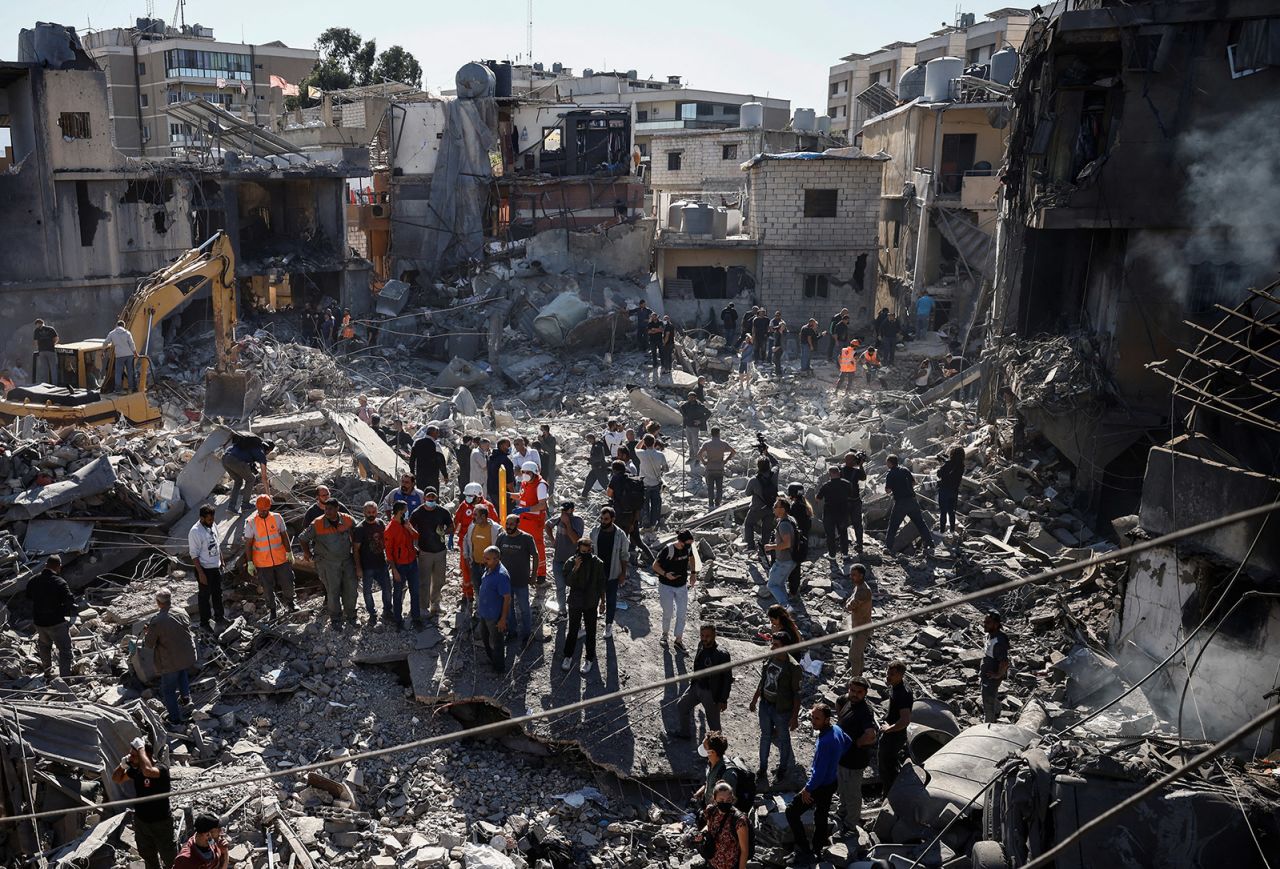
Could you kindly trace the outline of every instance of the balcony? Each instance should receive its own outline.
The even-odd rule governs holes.
[[[996,208],[996,196],[1000,186],[1000,178],[993,174],[967,174],[963,177],[960,195],[960,203],[963,208],[974,210],[992,210]]]

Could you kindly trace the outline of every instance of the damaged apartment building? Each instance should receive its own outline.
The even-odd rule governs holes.
[[[1132,4],[1095,1],[1032,23],[1011,95],[1013,105],[996,240],[996,275],[988,338],[990,367],[983,401],[1013,409],[1071,462],[1076,485],[1099,516],[1133,539],[1148,539],[1280,500],[1279,303],[1276,292],[1278,193],[1273,144],[1280,21],[1252,2]],[[1160,664],[1160,674],[1143,689],[1156,714],[1191,739],[1219,739],[1274,703],[1280,634],[1274,518],[1262,517],[1133,555],[1110,633],[1111,650],[1127,678],[1137,678]],[[1259,746],[1277,737],[1273,726],[1259,735]]]
[[[201,132],[184,158],[141,159],[127,157],[114,147],[106,76],[82,48],[73,29],[43,24],[22,33],[18,61],[0,63],[0,118],[11,133],[14,163],[0,176],[0,196],[15,206],[6,210],[6,244],[0,256],[1,314],[6,324],[3,365],[28,371],[31,322],[36,315],[54,324],[65,341],[105,335],[140,279],[223,229],[234,245],[242,303],[257,307],[303,306],[328,298],[356,308],[368,301],[368,263],[351,256],[345,241],[344,192],[347,178],[366,174],[367,151],[355,148],[338,161],[314,161],[277,137],[201,99],[170,105]]]

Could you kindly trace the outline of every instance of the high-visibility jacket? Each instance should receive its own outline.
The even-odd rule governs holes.
[[[851,346],[847,346],[842,349],[840,354],[839,365],[841,373],[853,373],[857,371],[856,356],[856,350]]]
[[[538,562],[537,577],[546,577],[545,530],[547,515],[545,511],[540,513],[529,512],[519,515],[519,528],[533,536],[538,554]],[[549,497],[549,488],[540,475],[535,474],[529,481],[522,484],[519,499],[520,506],[531,508]]]
[[[874,367],[878,367],[880,364],[878,353],[874,347],[867,350],[863,355],[868,365]]]
[[[271,512],[265,518],[256,513],[250,520],[253,524],[253,535],[251,558],[256,568],[270,568],[286,563],[288,552],[283,536],[284,522],[279,513]]]

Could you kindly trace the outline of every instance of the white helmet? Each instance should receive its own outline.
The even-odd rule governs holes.
[[[535,474],[538,473],[539,468],[536,462],[531,461],[527,461],[522,464],[521,469],[522,471]]]
[[[482,495],[483,490],[480,484],[475,482],[471,482],[464,487],[463,492],[464,496],[478,497]]]

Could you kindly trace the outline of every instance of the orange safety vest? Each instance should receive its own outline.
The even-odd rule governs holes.
[[[857,371],[856,358],[856,349],[850,346],[847,346],[841,349],[839,364],[841,373],[853,373]]]
[[[265,520],[261,515],[254,513],[255,531],[252,550],[252,562],[256,568],[270,568],[286,563],[288,551],[284,543],[282,532],[283,522],[279,514],[270,512]]]
[[[866,361],[870,366],[877,367],[880,365],[879,361],[878,354],[875,348],[869,348],[864,355]]]
[[[354,330],[349,316],[345,316],[342,323],[341,333],[341,337],[345,339],[349,339],[354,337]]]

